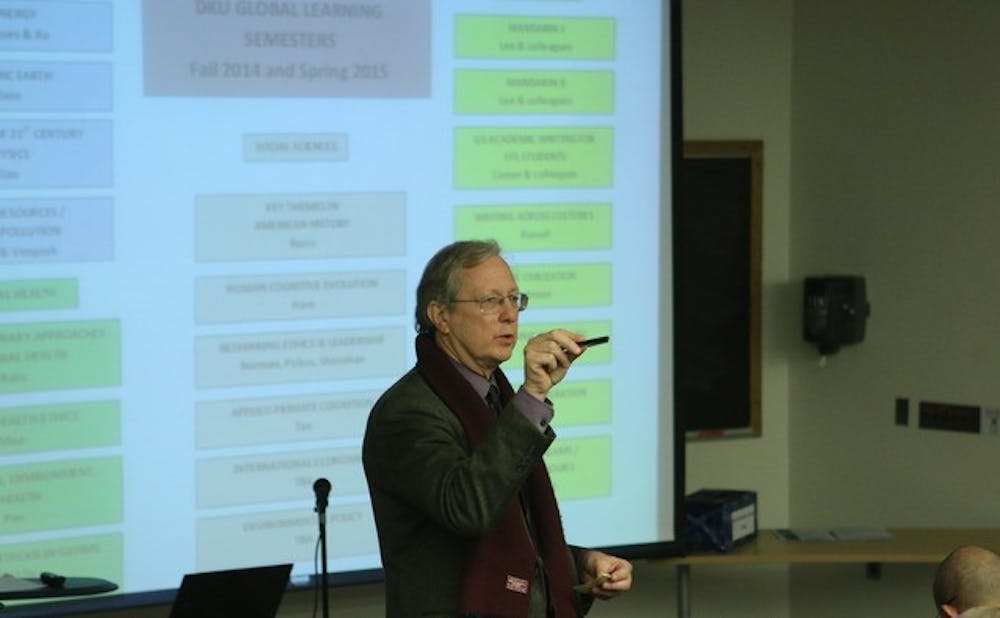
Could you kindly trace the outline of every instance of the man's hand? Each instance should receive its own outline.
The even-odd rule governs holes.
[[[524,347],[524,358],[525,376],[524,389],[539,400],[545,400],[550,389],[564,378],[570,365],[585,350],[575,343],[583,339],[581,335],[560,329],[556,329],[531,338]]]
[[[611,599],[626,591],[630,590],[632,583],[632,564],[626,560],[595,550],[589,550],[584,555],[581,574],[585,584],[589,585],[587,592],[597,598],[604,600]]]

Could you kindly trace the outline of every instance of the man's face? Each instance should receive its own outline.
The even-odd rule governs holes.
[[[509,359],[517,341],[518,327],[518,310],[509,302],[502,303],[498,312],[492,314],[481,312],[478,302],[456,302],[444,307],[433,302],[429,310],[437,330],[436,338],[439,345],[451,356],[472,370],[487,377],[503,362]],[[461,270],[459,274],[460,285],[456,300],[473,301],[489,296],[504,297],[518,292],[517,284],[507,263],[501,257],[492,257],[477,266]]]

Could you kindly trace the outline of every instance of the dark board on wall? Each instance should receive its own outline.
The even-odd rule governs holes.
[[[680,199],[675,212],[675,273],[677,278],[675,306],[677,359],[676,378],[678,410],[688,439],[753,435],[761,434],[760,321],[761,216],[763,148],[762,141],[685,141],[680,181]]]

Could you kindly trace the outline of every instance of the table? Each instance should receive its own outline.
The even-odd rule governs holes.
[[[879,577],[881,563],[937,564],[955,547],[968,544],[977,544],[1000,552],[1000,529],[969,528],[965,529],[941,528],[890,528],[891,539],[882,540],[858,541],[790,541],[779,538],[773,530],[759,530],[755,538],[725,553],[697,553],[665,559],[666,563],[675,565],[677,572],[677,614],[679,618],[691,618],[690,584],[690,567],[697,565],[812,564],[843,564],[848,563],[865,564],[869,577]]]

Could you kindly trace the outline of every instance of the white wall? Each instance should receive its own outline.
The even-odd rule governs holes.
[[[792,260],[794,277],[827,270],[864,273],[873,307],[865,343],[842,350],[821,370],[805,352],[794,359],[791,372],[792,446],[792,517],[798,523],[820,522],[835,515],[839,523],[867,522],[901,526],[996,525],[1000,509],[1000,478],[995,474],[1000,438],[895,427],[892,422],[894,397],[1000,406],[1000,255],[997,232],[1000,221],[1000,121],[1000,80],[997,76],[1000,41],[993,28],[1000,22],[1000,3],[988,0],[947,3],[898,0],[881,2],[801,0],[797,8],[793,129],[795,206],[792,217]],[[806,500],[807,491],[820,487],[824,490]]]
[[[865,274],[872,307],[866,342],[842,350],[820,369],[815,355],[800,349],[790,360],[790,518],[796,525],[865,523],[892,526],[996,526],[1000,509],[1000,479],[995,474],[1000,438],[915,429],[916,403],[919,399],[1000,406],[1000,319],[1000,258],[994,233],[1000,223],[1000,175],[996,172],[1000,141],[1000,82],[998,78],[1000,4],[992,0],[945,2],[902,0],[795,1],[792,84],[792,146],[791,273],[797,285],[806,274],[840,272]],[[919,610],[930,615],[930,568],[897,583],[894,608],[917,601]],[[911,426],[893,426],[894,398],[911,399]],[[808,601],[801,568],[795,570],[795,607],[805,607]],[[879,612],[872,608],[872,616],[901,616],[913,614]],[[842,597],[860,592],[834,587]]]
[[[764,144],[762,239],[762,437],[688,443],[686,463],[686,485],[688,492],[707,487],[757,490],[758,494],[759,526],[769,528],[789,526],[789,424],[788,385],[789,351],[802,345],[792,327],[799,324],[796,291],[789,283],[790,135],[793,0],[687,0],[683,5],[683,35],[684,118],[686,139],[761,139]],[[788,617],[788,567],[697,567],[692,569],[692,602],[694,615],[700,618]]]
[[[752,489],[758,491],[760,525],[765,528],[788,524],[788,347],[799,343],[787,337],[788,325],[799,320],[788,282],[790,130],[791,0],[740,2],[729,0],[690,0],[683,5],[684,85],[685,139],[761,139],[764,143],[762,280],[763,285],[762,354],[762,438],[689,443],[687,449],[687,490],[692,491],[704,487]]]

